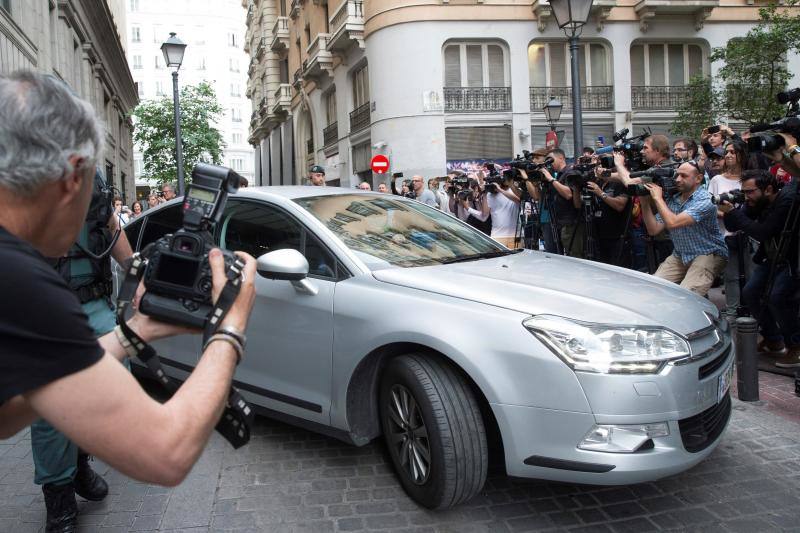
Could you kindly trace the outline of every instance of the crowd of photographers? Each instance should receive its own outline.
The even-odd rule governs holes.
[[[762,337],[758,351],[777,354],[776,367],[800,367],[800,276],[798,272],[797,215],[800,205],[795,178],[800,177],[800,149],[797,145],[800,129],[797,113],[800,88],[778,95],[781,102],[789,105],[788,117],[738,134],[724,124],[707,127],[698,141],[687,137],[674,140],[648,131],[631,138],[627,129],[614,134],[614,145],[584,148],[583,154],[570,163],[562,149],[528,151],[505,166],[487,163],[482,171],[471,173],[456,172],[425,182],[420,175],[391,187],[394,193],[413,198],[452,214],[507,246],[533,248],[647,272],[704,296],[715,283],[724,284],[727,319],[750,314],[759,320]]]

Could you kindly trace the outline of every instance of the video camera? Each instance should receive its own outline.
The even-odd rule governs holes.
[[[734,205],[740,205],[746,202],[746,196],[744,192],[738,189],[730,191],[726,193],[722,193],[718,195],[711,195],[711,201],[714,205],[718,205],[724,202],[730,203]]]
[[[210,229],[220,221],[229,195],[238,192],[241,176],[231,169],[199,162],[192,171],[192,182],[189,186],[183,204],[183,227],[173,234],[168,234],[148,246],[142,254],[147,260],[143,277],[146,291],[141,299],[140,308],[144,314],[170,323],[202,329],[212,309],[212,277],[208,254],[215,244]],[[226,270],[235,260],[234,253],[222,249]]]
[[[675,180],[676,171],[676,167],[683,162],[677,162],[667,166],[654,167],[643,171],[633,172],[629,175],[633,178],[640,177],[643,184],[636,184],[628,186],[628,193],[634,196],[646,196],[650,195],[650,191],[645,186],[646,183],[652,183],[661,187],[664,197],[669,197],[677,192],[677,188]]]
[[[446,189],[447,194],[452,195],[456,195],[461,191],[469,188],[469,182],[470,180],[468,176],[464,174],[458,174],[451,179]]]
[[[800,102],[800,87],[791,90],[777,93],[776,98],[779,103],[788,105],[785,117],[768,124],[759,124],[750,128],[751,136],[747,141],[748,150],[752,152],[770,152],[782,148],[785,144],[785,139],[778,133],[787,133],[796,138],[800,138]]]
[[[523,157],[518,156],[508,163],[513,171],[512,176],[513,180],[522,180],[519,170],[523,170],[531,181],[538,182],[544,179],[544,175],[541,170],[546,168],[551,174],[553,173],[552,164],[554,159],[548,156],[542,163],[535,163],[533,160],[534,156],[529,150],[523,150]]]
[[[625,157],[625,165],[627,169],[633,172],[644,170],[648,166],[644,160],[641,152],[644,147],[644,140],[651,136],[651,130],[646,127],[641,135],[634,137],[628,137],[629,129],[625,128],[618,131],[613,134],[614,145],[599,148],[595,151],[595,155],[602,156],[610,155],[615,151],[623,153]],[[604,168],[613,168],[613,155],[612,158],[612,165]]]

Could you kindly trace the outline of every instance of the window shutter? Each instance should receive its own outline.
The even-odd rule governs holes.
[[[644,48],[643,45],[632,45],[630,51],[630,59],[632,79],[632,86],[645,86]]]
[[[684,62],[683,45],[679,44],[670,44],[668,47],[668,59],[669,63],[668,67],[669,75],[668,85],[675,86],[684,85],[687,80],[685,80],[684,69]]]
[[[506,87],[505,77],[505,73],[503,57],[503,51],[501,47],[497,45],[487,45],[488,64],[489,84],[490,87]]]
[[[362,172],[370,170],[371,152],[371,148],[370,143],[364,143],[353,147],[353,172],[356,173]]]
[[[560,43],[551,43],[548,47],[550,55],[551,83],[551,86],[556,87],[563,87],[567,86],[566,77],[566,46]]]
[[[472,87],[483,87],[482,45],[466,45],[467,65],[467,86]]]
[[[546,79],[545,60],[545,55],[546,48],[545,44],[538,43],[540,44],[530,44],[528,51],[528,55],[530,82],[532,87],[543,87],[547,85]]]
[[[445,87],[461,87],[460,46],[457,45],[450,45],[445,48]]]
[[[513,157],[512,128],[508,126],[500,126],[496,127],[470,127],[446,128],[445,134],[446,140],[446,156],[448,160],[504,159],[509,159]]]

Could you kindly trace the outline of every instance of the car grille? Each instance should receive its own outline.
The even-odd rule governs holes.
[[[697,453],[707,448],[720,436],[731,414],[731,401],[729,393],[726,393],[723,399],[717,404],[697,415],[679,421],[679,427],[683,444],[686,450],[691,453]]]
[[[702,380],[706,378],[723,366],[729,355],[731,350],[729,345],[723,352],[711,361],[702,366],[698,370],[698,379]]]

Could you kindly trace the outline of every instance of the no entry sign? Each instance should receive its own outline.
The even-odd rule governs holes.
[[[371,168],[373,172],[378,174],[382,174],[387,172],[389,168],[389,161],[387,157],[379,154],[373,157],[371,161]]]

